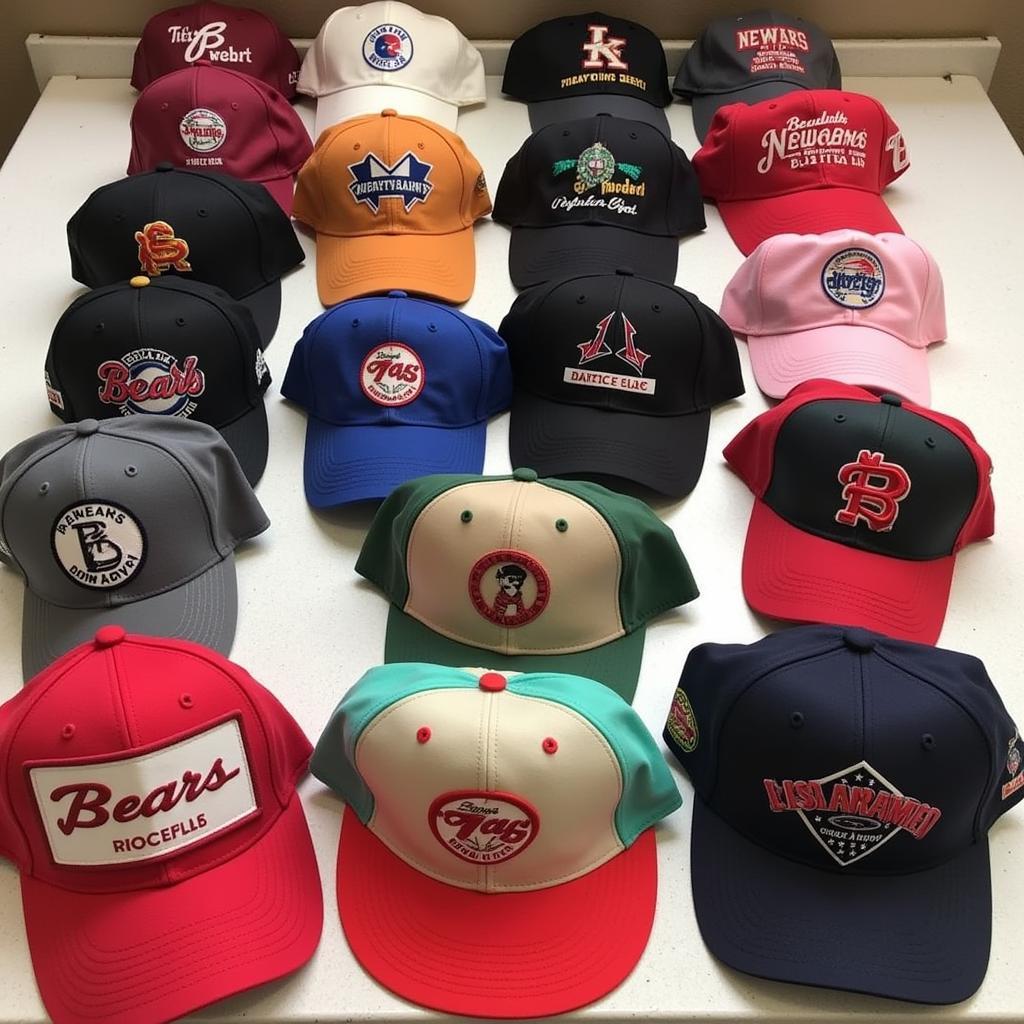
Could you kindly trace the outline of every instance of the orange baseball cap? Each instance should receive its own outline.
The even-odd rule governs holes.
[[[362,295],[399,289],[461,304],[471,296],[475,279],[474,222],[492,210],[482,167],[457,135],[426,119],[400,116],[391,108],[379,114],[347,120],[321,133],[313,153],[299,173],[293,216],[317,231],[317,281],[320,300],[327,306]]]

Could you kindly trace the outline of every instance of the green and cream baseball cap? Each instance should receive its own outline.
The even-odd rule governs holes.
[[[532,469],[519,469],[511,476],[435,475],[418,478],[396,488],[376,512],[355,569],[380,588],[391,601],[385,648],[386,662],[429,662],[452,666],[484,666],[501,670],[566,672],[602,681],[631,701],[640,672],[646,623],[654,616],[698,597],[697,587],[673,533],[645,503],[591,483],[538,478]]]
[[[448,1013],[497,1018],[526,1018],[567,1012],[605,995],[628,977],[645,949],[653,921],[657,890],[657,852],[653,825],[680,806],[681,798],[659,748],[634,710],[606,686],[577,676],[549,673],[519,674],[415,664],[391,664],[369,670],[340,702],[317,745],[310,771],[346,800],[336,872],[339,914],[351,951],[370,975],[404,999]]]

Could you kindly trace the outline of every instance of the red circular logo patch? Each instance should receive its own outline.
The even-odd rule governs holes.
[[[524,851],[538,834],[540,826],[538,813],[531,804],[514,794],[476,790],[446,792],[435,799],[431,805],[428,814],[431,831],[440,844],[449,852],[465,861],[476,864],[495,864],[509,860]]]
[[[425,374],[422,362],[413,349],[400,342],[388,342],[369,351],[362,362],[360,382],[362,390],[371,401],[386,407],[396,407],[410,403],[420,395],[425,383]]]
[[[550,580],[544,567],[533,557],[512,549],[500,549],[482,556],[473,566],[468,580],[469,594],[475,608],[483,617],[496,624],[508,627],[519,627],[532,621],[543,612],[550,598]]]

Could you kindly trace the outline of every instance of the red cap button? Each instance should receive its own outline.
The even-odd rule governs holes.
[[[95,645],[100,648],[110,647],[120,643],[125,639],[126,633],[123,627],[119,625],[106,625],[97,630],[94,639]]]
[[[496,672],[487,672],[482,675],[479,680],[479,689],[489,692],[496,692],[504,690],[507,685],[507,680],[505,676]]]

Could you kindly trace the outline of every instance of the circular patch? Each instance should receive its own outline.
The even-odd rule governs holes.
[[[194,399],[202,395],[205,389],[205,375],[199,367],[197,355],[189,355],[180,365],[176,358],[159,349],[138,349],[127,353],[118,360],[108,360],[99,365],[97,373],[100,384],[98,390],[99,400],[105,404],[116,406],[125,414],[151,414],[189,417],[198,406]]]
[[[1006,764],[1007,773],[1011,776],[1015,776],[1021,767],[1021,754],[1015,745],[1009,748]]]
[[[388,342],[369,351],[361,366],[360,385],[364,394],[372,401],[379,405],[393,407],[405,405],[415,400],[421,393],[425,384],[425,374],[422,362],[413,349],[400,342]]]
[[[376,27],[368,33],[363,44],[363,54],[365,62],[377,70],[391,72],[401,69],[411,62],[413,54],[413,44],[410,34],[399,26],[392,24],[383,24]]]
[[[550,580],[544,567],[533,557],[513,549],[499,549],[482,556],[474,565],[470,573],[468,584],[471,601],[478,612],[492,623],[510,628],[526,625],[542,613],[550,598]]]
[[[586,189],[592,189],[612,178],[616,169],[616,162],[612,153],[602,143],[598,142],[583,151],[578,158],[576,167],[578,180]]]
[[[183,141],[189,148],[198,153],[209,153],[219,148],[226,139],[227,129],[224,119],[214,111],[206,108],[194,108],[183,117],[179,127],[180,134]]]
[[[125,507],[115,503],[98,499],[78,502],[67,507],[54,522],[51,543],[56,560],[68,577],[81,586],[96,590],[116,589],[129,582],[143,565],[146,553],[146,538],[141,525]]]
[[[675,742],[687,753],[691,752],[697,747],[699,736],[695,716],[687,695],[682,689],[677,688],[672,701],[666,726],[668,732]]]
[[[448,852],[465,861],[476,864],[497,864],[508,860],[523,852],[535,839],[540,827],[538,812],[530,803],[512,793],[475,790],[447,791],[433,801],[428,812],[429,825],[434,836]]]
[[[821,278],[823,289],[831,300],[844,307],[854,309],[868,308],[876,304],[884,294],[885,282],[884,269],[880,260],[873,252],[860,248],[848,248],[835,253],[824,265]]]

